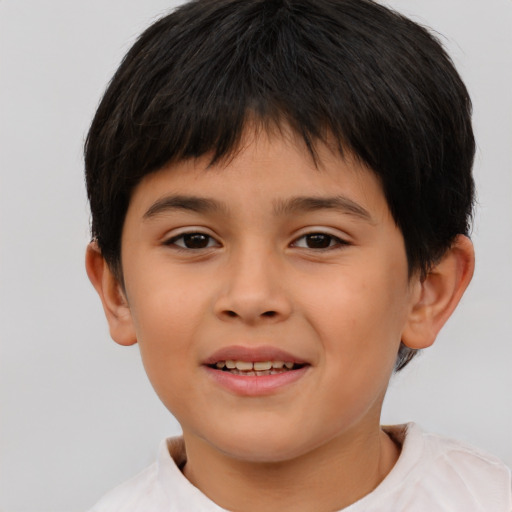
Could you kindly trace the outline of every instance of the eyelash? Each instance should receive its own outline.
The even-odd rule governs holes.
[[[302,248],[317,251],[325,251],[349,245],[348,242],[334,235],[328,233],[320,232],[310,232],[312,233],[307,233],[296,239],[292,244],[293,246],[298,247],[298,241],[310,237],[322,237],[328,239],[329,243],[327,247],[299,247]]]
[[[350,245],[348,242],[338,237],[328,233],[320,232],[310,232],[299,237],[292,242],[291,246],[314,251],[326,251],[345,246]],[[187,232],[173,237],[165,241],[164,244],[185,251],[195,251],[209,249],[220,245],[213,236],[200,232]],[[302,247],[297,243],[301,240],[305,240],[309,237],[314,237],[327,239],[329,242],[326,247]],[[207,240],[205,247],[187,247],[185,241],[188,237],[190,239],[193,237],[203,237],[203,241]],[[183,244],[176,243],[180,240],[183,240]],[[212,240],[215,244],[211,244]]]
[[[199,232],[186,232],[175,236],[165,241],[164,244],[168,246],[172,246],[181,250],[187,251],[188,250],[194,251],[195,250],[209,249],[216,245],[210,245],[211,240],[215,242],[217,247],[219,245],[217,241],[211,236],[205,233]],[[204,237],[207,241],[207,245],[204,247],[198,247],[194,248],[190,247],[186,247],[185,242],[182,246],[176,242],[182,239],[185,241],[187,237],[191,238],[195,236],[200,237]]]

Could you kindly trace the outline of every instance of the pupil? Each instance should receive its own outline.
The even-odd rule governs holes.
[[[321,234],[313,234],[307,236],[306,241],[307,239],[307,244],[309,248],[314,248],[318,249],[325,248],[329,247],[331,242],[331,238],[329,235]]]
[[[209,237],[206,235],[197,233],[190,234],[184,235],[184,243],[187,248],[192,249],[199,249],[204,248],[208,246]]]

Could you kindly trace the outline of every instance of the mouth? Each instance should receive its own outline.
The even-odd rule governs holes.
[[[257,397],[268,396],[284,392],[296,383],[302,381],[310,372],[312,365],[310,361],[276,347],[267,345],[259,346],[235,346],[222,347],[203,361],[202,365],[213,382],[225,390],[236,395]]]
[[[212,364],[206,365],[212,369],[240,376],[253,377],[260,377],[272,375],[278,375],[303,368],[305,364],[298,363],[291,361],[256,361],[234,360],[221,360]]]

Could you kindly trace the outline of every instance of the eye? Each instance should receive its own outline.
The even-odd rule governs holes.
[[[166,245],[174,245],[179,247],[183,249],[188,249],[193,250],[204,249],[214,247],[218,247],[219,243],[212,237],[204,233],[195,232],[193,233],[184,233],[174,237],[170,239],[165,242]]]
[[[348,243],[337,237],[324,233],[311,233],[303,236],[297,239],[292,245],[296,247],[302,248],[313,249],[327,249],[338,246],[348,245]]]

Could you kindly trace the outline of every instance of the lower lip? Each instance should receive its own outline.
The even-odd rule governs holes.
[[[231,372],[214,369],[208,366],[202,367],[207,371],[210,377],[218,384],[234,394],[245,396],[264,396],[273,394],[288,386],[304,377],[308,370],[309,366],[304,366],[295,370],[291,370],[274,375],[254,376],[247,376],[231,374]]]

